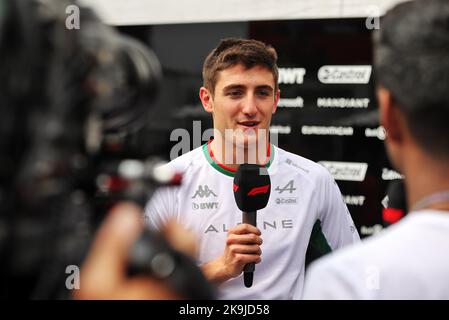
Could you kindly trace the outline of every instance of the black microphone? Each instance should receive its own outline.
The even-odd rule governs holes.
[[[235,174],[233,188],[235,200],[238,207],[242,212],[242,222],[256,226],[257,226],[256,217],[256,211],[262,209],[267,206],[270,194],[270,184],[271,184],[267,169],[265,167],[255,164],[241,164]],[[253,273],[255,269],[255,263],[249,263],[244,266],[244,283],[247,288],[251,287],[253,280]]]
[[[384,226],[385,227],[395,223],[401,219],[406,215],[408,210],[407,206],[404,181],[403,179],[397,179],[390,182],[387,188],[387,194],[383,201],[382,218]]]

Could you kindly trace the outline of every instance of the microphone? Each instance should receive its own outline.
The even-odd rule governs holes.
[[[242,222],[256,226],[257,226],[256,217],[256,211],[262,209],[267,206],[270,194],[270,184],[271,184],[267,169],[265,167],[255,164],[242,164],[239,167],[235,175],[233,185],[234,196],[237,206],[242,212]],[[253,273],[255,269],[255,262],[244,265],[244,283],[247,288],[252,287],[253,277]]]
[[[403,179],[397,179],[390,182],[387,188],[387,194],[382,203],[384,207],[382,210],[382,218],[385,227],[395,223],[401,219],[406,215],[408,210],[406,200],[405,192],[405,188]]]

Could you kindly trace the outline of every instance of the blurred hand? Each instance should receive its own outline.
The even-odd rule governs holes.
[[[202,267],[203,271],[208,279],[216,283],[221,283],[237,276],[241,274],[245,265],[252,262],[257,263],[261,262],[261,254],[262,252],[260,246],[262,244],[261,233],[259,229],[249,224],[240,224],[234,228],[229,230],[227,236],[225,249],[223,255],[212,261],[203,265]]]
[[[80,289],[74,291],[74,299],[180,299],[185,298],[180,296],[162,281],[145,276],[128,277],[126,272],[128,252],[135,241],[144,228],[142,213],[139,207],[131,203],[121,203],[113,208],[98,231],[96,235],[89,253],[81,269]],[[164,233],[171,245],[186,254],[193,256],[196,251],[196,242],[193,236],[176,223],[170,222],[165,228]]]

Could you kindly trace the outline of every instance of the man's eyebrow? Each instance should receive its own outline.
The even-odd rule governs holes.
[[[272,86],[268,85],[259,85],[261,86],[257,86],[256,89],[261,89],[273,91],[274,89]]]
[[[230,84],[232,85],[225,86],[223,89],[223,91],[233,90],[236,89],[244,89],[245,87],[244,85],[234,84]]]
[[[223,91],[231,90],[236,89],[245,89],[246,87],[245,85],[235,84],[230,84],[232,85],[225,86],[223,89]],[[268,90],[273,91],[274,89],[272,86],[268,85],[260,85],[255,87],[257,88],[255,89],[260,90]]]

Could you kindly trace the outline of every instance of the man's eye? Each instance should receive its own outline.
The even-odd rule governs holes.
[[[266,91],[259,91],[257,94],[261,96],[269,96],[270,94],[270,92]]]
[[[232,97],[236,97],[241,95],[242,93],[239,91],[230,91],[226,94]]]

